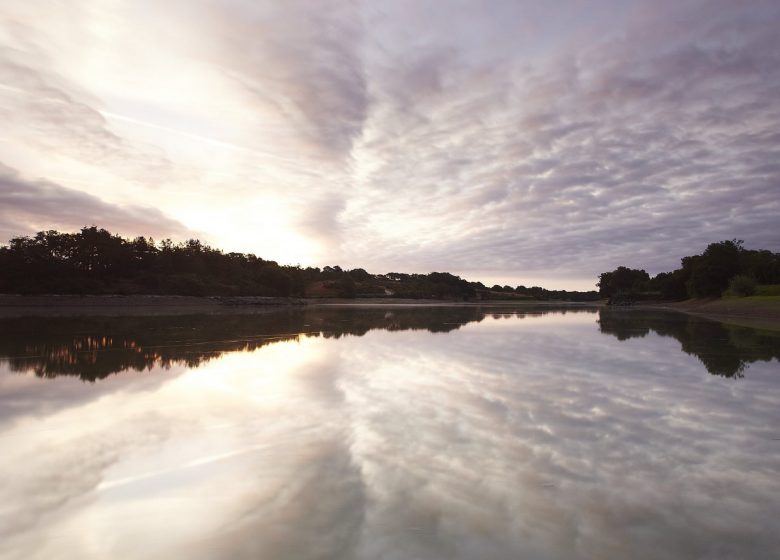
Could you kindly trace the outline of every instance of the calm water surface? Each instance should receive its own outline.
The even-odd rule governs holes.
[[[586,309],[563,312],[466,308],[326,308],[249,314],[161,317],[0,319],[0,558],[7,559],[436,559],[770,559],[780,555],[780,338],[775,334],[669,313]]]

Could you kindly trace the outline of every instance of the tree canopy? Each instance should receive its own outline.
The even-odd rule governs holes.
[[[127,239],[92,225],[74,233],[63,233],[51,230],[13,238],[7,246],[0,247],[0,293],[40,294],[160,294],[206,296],[338,297],[343,298],[370,297],[422,298],[455,300],[498,299],[569,300],[584,301],[598,299],[597,292],[550,291],[540,287],[494,286],[491,290],[479,282],[471,282],[449,272],[371,274],[362,268],[344,269],[337,265],[317,267],[288,266],[250,254],[232,252],[226,253],[196,239],[176,243],[168,239],[156,242],[152,238],[142,237]]]
[[[720,297],[726,291],[733,279],[740,277],[739,287],[749,284],[780,284],[780,254],[765,250],[750,250],[745,248],[742,240],[733,239],[710,244],[700,255],[684,256],[681,260],[681,267],[671,272],[662,272],[651,278],[644,270],[636,270],[621,266],[610,272],[601,273],[597,282],[600,294],[605,297],[613,297],[619,294],[630,294],[635,297],[642,295],[655,296],[669,300],[679,300],[690,298]],[[738,295],[744,295],[748,292],[740,287]]]

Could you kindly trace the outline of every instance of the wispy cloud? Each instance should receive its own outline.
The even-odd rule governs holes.
[[[42,156],[64,155],[77,160],[112,169],[119,174],[154,184],[164,182],[170,172],[171,164],[160,149],[153,146],[134,144],[111,130],[103,114],[91,104],[98,102],[89,93],[83,91],[55,71],[47,67],[46,59],[37,48],[29,47],[25,50],[0,45],[0,107],[0,115],[5,123],[3,133],[4,138],[20,144],[28,144]]]
[[[194,234],[180,223],[168,217],[154,207],[137,205],[129,206],[114,205],[86,193],[63,187],[49,181],[24,179],[14,170],[0,163],[0,238],[4,244],[10,237],[50,229],[59,229],[63,231],[74,231],[86,225],[96,225],[109,228],[114,232],[126,235],[139,235],[161,237],[182,237]]]
[[[328,0],[315,5],[305,0],[295,0],[290,2],[206,2],[202,13],[207,19],[202,23],[214,41],[209,53],[221,70],[243,90],[251,104],[256,104],[264,112],[273,112],[281,116],[291,131],[299,136],[305,155],[321,155],[327,157],[343,158],[349,155],[354,141],[361,135],[369,104],[361,50],[363,30],[360,3],[352,0]]]

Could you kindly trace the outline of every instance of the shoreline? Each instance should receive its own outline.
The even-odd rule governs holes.
[[[703,300],[688,300],[677,302],[661,302],[634,306],[634,308],[673,311],[710,319],[725,323],[765,330],[780,331],[780,297],[770,297],[754,296],[756,297],[711,299]]]
[[[308,307],[470,307],[507,308],[596,308],[607,307],[604,301],[586,302],[517,300],[490,300],[468,301],[427,299],[377,298],[298,298],[247,296],[192,296],[170,295],[24,295],[0,294],[0,317],[84,315],[173,315],[199,313],[257,313]],[[738,325],[771,330],[780,330],[780,297],[712,299],[708,300],[688,300],[680,302],[649,302],[626,307],[626,309],[640,309],[674,311]]]
[[[427,299],[365,298],[348,299],[334,298],[300,298],[237,296],[124,295],[20,295],[0,294],[0,317],[61,315],[154,315],[198,313],[254,313],[310,307],[479,307],[502,308],[536,307],[577,308],[602,306],[604,302],[573,302],[493,300],[467,301]]]

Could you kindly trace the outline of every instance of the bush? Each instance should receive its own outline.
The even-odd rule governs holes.
[[[759,285],[756,291],[756,295],[763,296],[780,296],[780,284],[772,284],[770,285]]]
[[[729,283],[728,290],[728,294],[739,297],[745,297],[754,295],[756,293],[757,285],[756,281],[752,277],[745,275],[737,275],[732,277]]]

